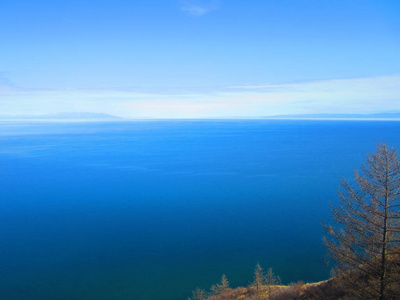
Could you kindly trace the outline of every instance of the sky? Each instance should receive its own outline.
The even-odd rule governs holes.
[[[396,0],[274,0],[129,0],[68,0],[1,0],[0,5],[0,115],[39,114],[70,112],[85,112],[106,113],[127,118],[197,118],[254,117],[288,114],[400,112],[400,1]]]

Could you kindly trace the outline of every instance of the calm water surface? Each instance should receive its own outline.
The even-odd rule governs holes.
[[[258,262],[266,268],[271,266],[284,282],[324,280],[330,273],[323,263],[325,251],[322,245],[321,221],[329,221],[329,202],[337,200],[337,188],[341,177],[350,177],[367,153],[373,152],[380,142],[400,147],[400,122],[364,121],[316,121],[243,120],[239,121],[173,121],[94,123],[44,123],[0,122],[0,298],[21,300],[40,299],[94,299],[163,299],[167,300],[186,299],[195,287],[208,288],[226,274],[232,285],[247,285],[251,279],[254,266]]]

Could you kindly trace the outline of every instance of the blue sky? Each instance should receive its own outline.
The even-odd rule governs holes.
[[[34,114],[78,111],[101,112],[132,118],[190,118],[248,116],[307,113],[365,113],[389,111],[400,111],[400,1],[396,0],[290,0],[271,1],[265,0],[145,0],[96,1],[90,0],[50,1],[2,0],[0,4],[0,114]]]

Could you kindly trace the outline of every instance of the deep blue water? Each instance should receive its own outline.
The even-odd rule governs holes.
[[[321,221],[329,222],[329,201],[336,202],[339,182],[342,177],[351,177],[354,169],[382,142],[400,147],[400,122],[364,121],[312,121],[243,120],[239,121],[172,121],[93,123],[40,123],[0,122],[0,298],[20,300],[94,299],[163,299],[167,300],[186,299],[195,287],[208,288],[226,274],[232,285],[247,285],[251,280],[254,267],[257,262],[266,268],[271,266],[284,282],[322,280],[329,277],[329,269],[323,265],[325,250],[322,243]]]

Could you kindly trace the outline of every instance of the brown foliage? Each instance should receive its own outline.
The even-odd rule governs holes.
[[[352,291],[353,295],[356,299],[377,299],[384,300],[393,298],[393,280],[399,280],[396,273],[391,272],[394,266],[389,260],[394,248],[400,241],[400,164],[395,150],[388,149],[386,145],[382,144],[378,148],[376,152],[368,156],[366,164],[361,166],[361,172],[355,172],[355,186],[343,179],[339,193],[340,201],[339,207],[332,207],[337,227],[328,226],[326,231],[330,236],[324,240],[330,255],[337,264],[337,274],[346,274],[346,278],[351,284],[348,288],[348,292]],[[358,274],[350,277],[349,274]]]
[[[274,275],[271,268],[265,273],[258,263],[254,272],[253,282],[250,286],[231,289],[224,274],[221,283],[213,286],[211,296],[207,296],[204,290],[196,289],[193,293],[193,300],[295,300],[363,300],[370,299],[391,300],[400,299],[400,164],[395,150],[390,150],[384,144],[379,146],[377,152],[368,157],[366,165],[362,165],[361,172],[355,172],[355,187],[343,179],[340,192],[341,205],[333,209],[333,214],[338,226],[327,226],[329,237],[325,239],[330,255],[338,263],[334,278],[323,282],[311,284],[298,283],[287,286],[281,286],[279,277]]]

